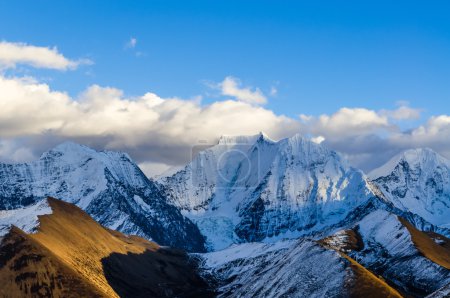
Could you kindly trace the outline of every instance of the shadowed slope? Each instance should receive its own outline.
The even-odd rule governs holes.
[[[147,297],[163,297],[168,295],[167,288],[180,286],[188,292],[191,288],[206,289],[206,284],[197,276],[194,266],[189,262],[186,253],[169,254],[156,244],[135,236],[129,237],[118,232],[111,231],[101,226],[80,209],[74,205],[48,197],[48,202],[53,212],[52,214],[39,216],[40,225],[36,234],[26,234],[18,229],[14,229],[4,239],[0,248],[0,255],[9,255],[11,261],[0,270],[4,283],[8,287],[14,283],[20,276],[16,271],[6,270],[12,266],[14,260],[30,253],[28,249],[14,249],[20,246],[15,242],[25,241],[36,253],[31,254],[45,257],[37,257],[31,266],[30,261],[26,261],[27,265],[46,276],[56,274],[58,278],[77,281],[73,283],[67,282],[62,285],[50,282],[54,297],[69,297],[62,292],[70,292],[73,297],[117,297],[145,289],[153,289],[153,292],[145,292]],[[41,289],[34,289],[32,294],[28,289],[19,287],[20,295],[6,295],[6,297],[22,296],[27,297],[38,297]],[[40,284],[40,276],[29,276],[29,284]],[[166,270],[171,275],[162,275],[160,263],[166,263]],[[158,279],[143,279],[141,276],[158,276]],[[128,292],[122,291],[122,287],[117,285],[126,285]],[[146,282],[145,286],[139,282]],[[16,234],[21,236],[12,237]]]
[[[186,259],[186,255],[183,251],[165,248],[160,248],[157,253],[147,251],[141,254],[130,253],[126,254],[113,253],[108,257],[102,260],[105,276],[113,289],[118,293],[120,297],[128,297],[132,298],[145,297],[213,297],[214,293],[208,289],[208,286],[204,280],[200,278],[196,271],[196,267],[194,261],[190,262]]]

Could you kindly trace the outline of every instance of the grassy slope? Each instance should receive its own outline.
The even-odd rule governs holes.
[[[433,262],[445,268],[450,270],[450,239],[443,236],[435,233],[431,233],[427,234],[418,230],[406,220],[400,217],[399,216],[399,221],[406,227],[411,235],[412,240],[414,244],[421,254]],[[437,244],[433,239],[439,239],[444,243],[441,245]]]
[[[0,249],[0,297],[7,297],[106,297],[103,293],[93,286],[84,278],[58,259],[52,252],[31,238],[25,233],[17,228],[13,228],[10,232],[3,240]]]
[[[14,259],[9,261],[7,266],[0,266],[0,281],[4,289],[16,289],[5,297],[32,297],[45,290],[40,286],[28,287],[18,286],[16,281],[21,278],[21,272],[4,269],[11,267],[15,259],[20,259],[30,250],[34,262],[27,261],[27,270],[41,272],[39,276],[27,274],[27,284],[41,285],[42,276],[55,276],[53,281],[48,281],[48,288],[52,291],[54,297],[120,297],[138,297],[137,294],[147,297],[162,297],[180,293],[209,293],[207,286],[198,276],[185,253],[161,248],[156,244],[134,236],[129,237],[117,232],[106,229],[97,223],[78,207],[49,197],[48,202],[54,213],[39,217],[40,225],[36,234],[26,234],[15,227],[10,234],[10,250],[4,240],[0,248],[0,260],[2,255]],[[27,243],[22,250],[12,249],[21,241]],[[54,280],[65,279],[76,281],[62,284]]]
[[[349,262],[349,266],[353,274],[353,276],[346,283],[346,289],[351,297],[383,298],[386,297],[402,297],[402,295],[380,278],[379,278],[355,260],[347,255],[345,252],[349,250],[359,250],[362,246],[362,241],[359,235],[353,230],[346,230],[345,233],[346,237],[344,241],[336,246],[332,236],[317,241],[326,248],[336,250],[344,258]]]
[[[351,297],[383,298],[384,297],[388,298],[401,297],[400,293],[390,286],[383,280],[379,278],[356,261],[344,253],[339,253],[350,262],[350,267],[355,277],[347,284],[347,288],[349,292]]]
[[[118,297],[107,281],[103,270],[103,266],[101,260],[113,253],[118,253],[127,254],[128,252],[137,253],[143,253],[146,249],[157,250],[158,246],[149,242],[132,242],[128,243],[115,236],[96,222],[84,212],[80,209],[70,204],[54,199],[49,199],[49,204],[53,211],[51,215],[44,215],[39,217],[40,225],[38,233],[29,235],[35,240],[52,251],[60,260],[64,262],[82,276],[88,279],[95,287],[99,289],[108,297]]]

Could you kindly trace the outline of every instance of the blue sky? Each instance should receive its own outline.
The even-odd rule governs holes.
[[[276,139],[300,132],[341,152],[355,165],[368,170],[380,164],[399,151],[419,147],[430,147],[450,158],[450,144],[441,141],[450,137],[450,1],[143,1],[18,1],[0,1],[0,46],[8,49],[0,53],[0,103],[8,105],[8,115],[0,114],[0,159],[18,161],[36,158],[43,150],[65,139],[71,139],[94,147],[128,151],[139,163],[172,165],[185,162],[189,147],[199,139],[212,139],[222,134],[251,134],[263,129]],[[48,53],[51,59],[66,59],[64,63],[74,62],[73,67],[45,65],[48,61],[35,53],[36,47]],[[126,127],[137,136],[132,140],[124,132]],[[81,123],[76,117],[89,119]],[[128,112],[125,117],[116,111]],[[74,63],[80,59],[88,63]],[[155,96],[145,97],[151,91]]]
[[[277,96],[269,101],[268,107],[276,112],[293,116],[302,113],[313,114],[330,113],[343,106],[376,109],[393,108],[398,100],[409,101],[411,106],[425,108],[425,114],[434,114],[449,108],[450,84],[450,3],[446,1],[344,1],[249,1],[18,1],[2,1],[0,5],[0,39],[44,46],[55,46],[68,57],[90,57],[96,64],[69,73],[39,72],[42,77],[51,77],[53,88],[76,94],[92,84],[118,87],[130,95],[139,95],[150,90],[162,96],[178,96],[186,98],[208,92],[202,81],[221,81],[225,76],[232,75],[241,79],[246,84],[259,87],[266,92],[274,85],[278,91]],[[126,43],[132,36],[138,40],[134,49],[124,49]]]

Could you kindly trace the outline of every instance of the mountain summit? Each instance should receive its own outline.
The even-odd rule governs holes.
[[[147,178],[126,153],[107,151],[96,151],[85,146],[70,142],[66,142],[46,152],[36,162],[17,164],[0,164],[0,180],[2,184],[0,191],[0,209],[12,209],[26,206],[50,196],[57,197],[75,204],[90,214],[96,221],[109,228],[153,240],[162,245],[168,245],[185,249],[189,251],[202,251],[204,247],[204,239],[194,224],[187,218],[182,215],[177,208],[169,204],[156,184]]]
[[[379,168],[372,171],[369,175],[380,188],[388,199],[398,208],[418,215],[434,225],[446,228],[450,228],[450,161],[446,159],[430,149],[415,149],[408,150],[396,156],[384,165]]]
[[[195,222],[206,237],[210,248],[214,250],[224,248],[235,242],[272,241],[284,237],[296,237],[333,226],[346,218],[348,214],[374,196],[363,173],[347,165],[337,153],[298,135],[275,142],[261,134],[253,136],[222,137],[218,144],[201,152],[183,169],[171,176],[160,180],[167,188],[173,204],[182,210],[185,215]]]

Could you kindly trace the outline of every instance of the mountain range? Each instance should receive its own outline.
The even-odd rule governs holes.
[[[26,206],[49,197],[55,197],[74,204],[80,207],[93,217],[99,223],[111,229],[153,240],[161,244],[185,249],[189,251],[204,251],[204,239],[195,224],[181,214],[177,208],[169,204],[158,187],[153,181],[149,180],[127,154],[119,152],[105,151],[98,152],[87,147],[70,142],[66,142],[42,154],[38,161],[29,163],[13,164],[0,164],[0,209],[6,210]]]
[[[181,296],[193,295],[189,283],[201,285],[201,294],[225,297],[400,297],[445,297],[450,294],[450,188],[450,162],[430,149],[416,149],[403,152],[367,175],[349,165],[339,153],[298,135],[275,142],[261,132],[256,136],[221,137],[217,144],[198,153],[189,164],[176,171],[155,180],[147,178],[126,153],[98,151],[73,143],[64,143],[43,154],[38,161],[20,164],[0,164],[0,235],[3,239],[1,249],[19,239],[34,240],[42,234],[43,219],[52,218],[61,204],[67,208],[78,208],[46,197],[54,197],[78,206],[104,227],[100,229],[121,240],[130,238],[112,230],[132,235],[131,239],[138,239],[139,247],[128,252],[123,250],[107,250],[100,259],[112,254],[119,264],[128,261],[119,254],[136,256],[129,262],[139,262],[140,256],[165,250],[169,246],[191,252],[187,254],[166,253],[169,262],[183,263],[192,280],[178,280],[187,288],[180,288],[174,280],[167,288]],[[105,280],[105,268],[94,290],[87,286],[79,291],[98,291],[126,297],[141,291],[154,298],[161,294],[146,292],[141,286],[147,280],[138,278],[124,289],[116,286],[124,283],[116,267],[107,272],[116,272],[115,278]],[[68,246],[56,247],[49,243],[46,252],[55,250],[64,255],[54,262],[63,262],[68,269],[77,271],[76,262],[66,262]],[[135,263],[136,272],[129,268],[122,269],[133,277],[138,272],[151,275],[152,262],[142,261],[149,265],[148,272]],[[57,231],[49,229],[52,239],[59,244],[67,238],[55,240]],[[106,240],[100,237],[95,245],[101,245]],[[22,274],[9,270],[6,276]],[[150,244],[136,235],[159,244]]]

